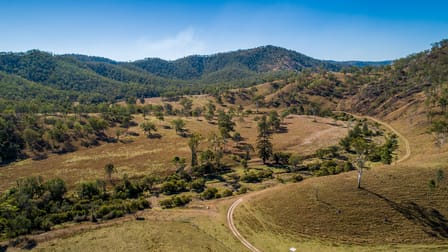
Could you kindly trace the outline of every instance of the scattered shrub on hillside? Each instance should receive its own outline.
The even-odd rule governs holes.
[[[207,200],[217,198],[218,191],[216,188],[212,187],[209,187],[211,188],[207,188],[201,195],[201,198]]]
[[[238,193],[239,194],[243,194],[247,193],[248,189],[247,187],[243,186],[239,188]]]
[[[146,176],[140,180],[140,184],[141,188],[143,191],[148,191],[150,194],[153,190],[154,188],[154,185],[158,183],[160,180],[160,178],[156,176],[152,175],[148,175]]]
[[[199,193],[203,191],[204,191],[205,185],[205,179],[201,178],[197,179],[196,179],[191,182],[190,186],[191,190],[192,190]]]
[[[315,171],[319,170],[321,166],[321,163],[319,162],[312,162],[314,163],[310,163],[306,165],[307,170],[314,172]]]
[[[227,189],[226,189],[221,193],[222,197],[228,197],[233,195],[233,192],[231,190]]]
[[[241,164],[246,171],[248,168],[248,164],[247,159],[243,158],[242,160],[241,158]]]
[[[289,161],[289,164],[293,166],[295,168],[297,168],[300,163],[302,162],[303,158],[303,157],[297,154],[292,154],[289,158],[288,163]]]
[[[256,183],[260,182],[264,179],[269,178],[273,178],[273,171],[271,170],[263,170],[257,171],[251,170],[243,175],[242,177],[241,175],[241,181],[248,183]]]
[[[99,196],[101,193],[101,189],[99,184],[98,181],[88,181],[84,182],[81,182],[78,188],[77,194],[80,199],[91,199],[95,196]]]
[[[253,171],[249,171],[248,173],[244,174],[241,178],[242,181],[248,183],[257,183],[261,181],[257,174]]]
[[[320,158],[321,159],[329,159],[336,158],[339,154],[339,148],[336,146],[331,146],[329,147],[320,149],[316,151],[316,156]]]
[[[187,204],[191,201],[191,198],[187,196],[183,195],[181,196],[174,196],[170,198],[163,200],[162,199],[159,203],[162,208],[171,208],[183,206]]]
[[[319,168],[314,170],[317,166],[313,168],[313,169],[314,175],[319,176],[323,176],[339,174],[339,173],[354,170],[353,166],[350,162],[344,161],[327,160],[319,164]]]
[[[172,179],[172,180],[164,182],[161,187],[161,192],[167,195],[177,194],[178,193],[186,191],[186,188],[187,184],[184,180],[180,179]]]
[[[301,175],[297,174],[295,176],[294,174],[293,181],[295,182],[299,182],[303,180],[303,177]]]
[[[141,187],[139,183],[130,181],[127,175],[125,174],[121,183],[114,187],[115,197],[118,198],[124,199],[129,198],[136,198],[140,197],[143,192],[143,188]]]
[[[275,152],[273,155],[273,159],[275,163],[275,164],[280,165],[287,165],[289,164],[289,160],[291,156],[291,153],[279,152]]]

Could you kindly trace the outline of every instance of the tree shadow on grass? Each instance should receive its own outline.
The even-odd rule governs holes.
[[[448,239],[448,219],[444,216],[437,210],[433,208],[428,208],[421,206],[414,202],[410,201],[402,203],[398,203],[391,200],[379,194],[364,188],[360,188],[366,192],[383,200],[406,218],[410,220],[416,224],[421,226],[423,231],[429,235],[444,239]]]
[[[281,126],[277,131],[276,133],[284,133],[282,134],[287,133],[288,133],[288,128],[284,126]]]
[[[162,138],[162,135],[161,135],[157,133],[153,133],[149,135],[148,134],[147,138],[152,139],[158,139]]]

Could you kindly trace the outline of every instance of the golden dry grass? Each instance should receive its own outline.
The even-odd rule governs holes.
[[[173,129],[164,129],[162,125],[170,125],[171,121],[177,117],[166,116],[164,121],[159,121],[153,117],[146,118],[157,123],[159,129],[155,133],[160,134],[162,138],[147,138],[140,127],[132,127],[128,130],[141,134],[137,137],[126,137],[131,143],[105,143],[97,147],[87,148],[80,147],[76,152],[59,155],[50,155],[46,160],[34,161],[29,159],[14,163],[1,168],[0,173],[0,190],[4,190],[14,185],[17,179],[29,176],[41,176],[45,179],[59,177],[65,180],[71,188],[82,180],[105,179],[104,166],[108,163],[113,163],[117,169],[117,173],[112,176],[120,179],[125,173],[132,177],[141,176],[152,173],[163,175],[173,172],[175,168],[171,161],[173,157],[178,156],[187,158],[187,164],[191,154],[187,144],[188,139],[177,135]],[[319,148],[337,143],[346,133],[346,129],[341,125],[331,125],[332,119],[319,118],[317,122],[312,122],[312,118],[304,116],[289,116],[285,121],[286,133],[274,134],[273,141],[275,151],[282,151],[297,152],[303,154],[312,152]],[[243,136],[245,142],[255,145],[257,133],[257,123],[254,115],[244,118],[244,123],[235,118],[237,124],[235,130]],[[213,132],[217,132],[217,125],[209,123],[202,118],[183,118],[190,133],[197,132],[206,138]],[[145,120],[139,114],[134,120],[139,124]],[[205,138],[200,148],[207,149],[207,143]],[[229,147],[236,144],[229,140]],[[108,134],[114,135],[112,128]]]
[[[356,190],[356,176],[354,172],[332,176],[308,179],[298,184],[280,185],[273,188],[248,194],[243,203],[236,211],[235,220],[237,227],[244,236],[263,251],[287,251],[291,246],[301,251],[446,251],[448,247],[446,240],[428,234],[444,234],[435,228],[434,222],[445,225],[448,201],[446,184],[433,192],[428,189],[428,180],[434,177],[436,169],[443,168],[446,174],[448,170],[445,165],[448,160],[446,146],[439,151],[435,148],[429,135],[425,133],[424,115],[416,108],[409,106],[405,112],[385,118],[397,129],[410,139],[414,155],[404,163],[396,165],[377,167],[365,172],[362,185],[368,190]],[[106,227],[69,233],[68,237],[54,238],[38,243],[37,251],[114,251],[123,250],[146,251],[246,251],[227,229],[225,217],[226,211],[234,198],[204,202],[195,201],[190,204],[189,209],[165,210],[144,210],[145,221],[121,221]],[[27,160],[1,168],[0,177],[2,191],[17,178],[30,175],[57,176],[67,179],[70,185],[75,185],[79,180],[104,178],[103,166],[112,161],[119,170],[117,177],[125,173],[132,175],[173,171],[174,167],[169,161],[175,156],[189,157],[187,139],[177,136],[172,129],[159,128],[160,139],[147,139],[138,127],[130,130],[142,133],[129,144],[105,144],[96,148],[84,149],[65,155],[54,155],[43,161]],[[285,121],[287,133],[274,134],[273,140],[275,151],[292,151],[305,154],[338,142],[340,138],[346,135],[347,130],[341,122],[320,118],[314,123],[312,117],[300,116],[290,116]],[[247,143],[255,144],[257,124],[252,114],[241,122],[237,121],[236,131],[240,132]],[[217,130],[217,126],[195,118],[186,118],[187,128],[192,132],[199,132],[205,136]],[[166,117],[163,124],[167,124],[174,117]],[[261,184],[253,187],[255,189],[269,186]],[[136,122],[142,122],[144,118],[136,117]],[[204,209],[206,203],[210,207]]]
[[[161,125],[169,125],[171,120],[175,117],[166,117],[164,122],[158,122],[158,131],[156,132],[162,136],[161,138],[148,138],[138,126],[129,128],[129,131],[137,132],[141,135],[137,137],[128,137],[133,141],[129,143],[105,143],[98,147],[86,148],[80,148],[76,152],[60,155],[51,155],[46,159],[38,161],[26,160],[8,165],[0,169],[0,189],[3,190],[13,185],[18,178],[29,176],[41,176],[45,178],[59,177],[67,181],[71,187],[81,180],[104,179],[104,166],[108,163],[113,163],[117,169],[118,172],[112,176],[120,177],[125,173],[131,176],[139,176],[150,173],[154,173],[165,174],[174,170],[175,168],[171,161],[174,156],[179,156],[188,157],[190,152],[187,143],[187,139],[177,135],[173,129],[164,129]],[[185,118],[187,128],[194,132],[208,132],[213,130],[215,126],[200,122],[192,118]],[[143,121],[142,116],[136,116],[135,122],[139,123]],[[156,118],[147,118],[152,120],[157,122]]]
[[[192,95],[187,97],[193,100],[193,108],[197,107],[201,107],[201,108],[205,106],[210,102],[216,103],[216,100],[214,97],[206,94],[202,95]],[[164,100],[160,97],[155,97],[151,98],[146,98],[145,101],[144,105],[149,105],[147,104],[155,105],[159,105],[163,106],[165,104],[170,104],[172,105],[174,109],[181,109],[182,107],[180,103],[175,101],[168,101]],[[139,101],[137,104],[142,105]],[[218,105],[218,108],[222,108],[222,107]]]
[[[431,135],[427,134],[424,113],[410,106],[404,115],[385,118],[400,132],[410,140],[413,155],[406,161],[396,165],[376,167],[365,172],[363,178],[363,190],[356,190],[356,172],[347,173],[331,176],[308,179],[300,183],[277,187],[249,197],[235,213],[237,226],[253,245],[266,251],[287,250],[289,245],[304,248],[308,251],[328,251],[351,250],[356,251],[371,250],[438,251],[448,251],[448,184],[446,178],[438,188],[432,192],[428,186],[429,180],[435,178],[437,169],[442,169],[446,175],[448,171],[447,146],[439,150],[434,146]]]
[[[189,208],[184,209],[160,210],[145,210],[138,215],[144,217],[145,221],[137,221],[132,218],[125,217],[106,227],[96,228],[94,224],[88,224],[81,229],[70,228],[61,231],[68,232],[64,235],[51,235],[59,230],[49,232],[49,237],[33,237],[38,241],[37,251],[244,251],[243,247],[232,235],[224,224],[226,207],[232,199],[223,199],[205,202],[197,201],[190,203]],[[50,238],[54,236],[60,238]]]

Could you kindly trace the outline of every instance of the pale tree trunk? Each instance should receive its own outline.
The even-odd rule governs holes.
[[[357,188],[360,189],[361,187],[361,182],[363,170],[362,168],[358,168],[358,173],[357,184]]]
[[[361,181],[363,173],[363,170],[365,161],[365,157],[362,153],[361,155],[359,155],[356,161],[356,164],[358,168],[357,188],[360,189],[361,187]]]

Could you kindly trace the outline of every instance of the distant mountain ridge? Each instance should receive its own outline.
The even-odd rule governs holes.
[[[361,67],[368,66],[378,66],[391,64],[392,61],[346,61],[318,60],[295,51],[270,45],[255,48],[219,53],[208,55],[193,55],[170,61],[157,58],[148,58],[128,63],[115,61],[100,57],[80,55],[68,55],[85,62],[108,63],[122,65],[131,65],[136,66],[154,75],[167,78],[186,79],[197,79],[209,74],[225,69],[242,70],[259,73],[274,71],[300,71],[306,68],[316,68],[321,67],[327,70],[339,70],[344,67],[349,66],[357,66]]]
[[[22,53],[0,53],[0,71],[7,75],[14,75],[36,84],[52,88],[58,91],[71,92],[70,96],[77,96],[88,91],[89,96],[103,96],[100,100],[109,99],[119,99],[125,97],[147,97],[156,96],[167,93],[180,92],[187,94],[203,92],[209,89],[215,88],[219,85],[228,87],[250,85],[264,81],[271,76],[280,75],[287,72],[295,72],[307,69],[323,69],[333,71],[352,66],[369,66],[389,64],[391,62],[340,62],[319,60],[291,50],[273,46],[262,46],[257,48],[220,53],[204,56],[194,55],[171,61],[155,58],[149,58],[132,62],[120,62],[101,57],[76,54],[57,55],[37,50],[32,50]]]

